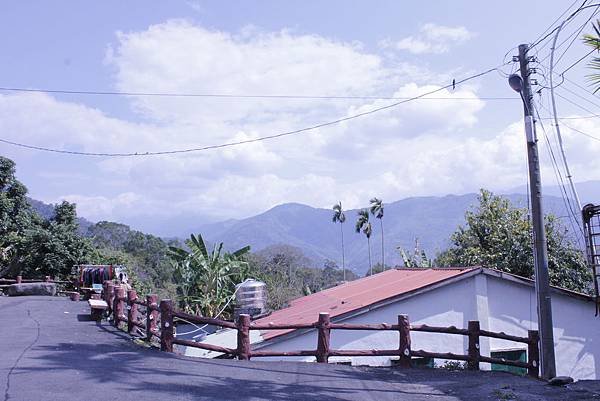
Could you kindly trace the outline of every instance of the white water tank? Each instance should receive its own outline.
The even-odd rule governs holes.
[[[251,316],[261,315],[267,311],[267,289],[265,283],[254,279],[250,279],[236,285],[235,315],[244,314],[248,314]]]

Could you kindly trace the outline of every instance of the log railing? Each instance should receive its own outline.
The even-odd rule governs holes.
[[[147,341],[151,341],[153,337],[161,339],[161,331],[157,329],[157,323],[159,320],[159,311],[158,296],[153,294],[146,296],[145,300],[141,300],[138,296],[136,290],[127,290],[122,286],[116,285],[109,281],[103,284],[103,298],[107,303],[109,311],[112,313],[112,322],[115,327],[119,327],[120,323],[127,323],[127,332],[132,335],[136,335],[139,329],[144,333],[144,337]]]
[[[65,289],[70,287],[74,287],[73,281],[63,280],[58,280],[50,276],[46,276],[43,278],[32,278],[26,279],[19,275],[14,278],[0,278],[0,292],[6,291],[10,287],[15,284],[36,283],[53,283],[59,285],[60,290],[57,292],[69,295],[74,291],[65,291]]]
[[[526,368],[529,376],[539,377],[539,336],[537,331],[529,329],[527,337],[523,337],[480,329],[479,321],[469,321],[467,330],[453,326],[447,327],[430,326],[424,324],[410,325],[408,315],[399,315],[397,324],[361,324],[331,323],[329,313],[320,313],[317,322],[305,324],[260,324],[251,322],[250,316],[243,314],[234,322],[193,315],[175,310],[171,300],[162,300],[157,304],[157,295],[148,295],[145,301],[139,300],[134,290],[125,291],[122,287],[116,287],[110,283],[105,283],[104,297],[113,312],[113,324],[118,327],[121,322],[127,323],[127,332],[134,334],[136,327],[145,330],[147,341],[155,337],[160,338],[160,347],[162,351],[173,352],[175,345],[187,346],[225,354],[243,360],[248,360],[255,357],[301,357],[312,356],[320,363],[327,363],[330,357],[398,356],[400,367],[411,367],[411,357],[418,357],[465,361],[469,370],[478,370],[481,362]],[[272,351],[251,349],[250,330],[289,330],[291,329],[317,330],[317,342],[315,350]],[[399,335],[398,347],[390,349],[343,350],[330,349],[331,330],[397,331]],[[200,325],[212,325],[237,330],[237,347],[232,348],[177,338],[174,327],[178,320]],[[412,348],[411,339],[411,332],[424,332],[468,336],[468,349],[467,354],[433,352]],[[509,360],[480,355],[480,337],[487,337],[527,344],[528,362]],[[145,316],[141,318],[138,306],[145,306]],[[160,313],[160,330],[157,329],[157,321]]]
[[[43,278],[33,279],[25,279],[19,275],[13,279],[7,278],[0,278],[0,285],[6,285],[26,283],[33,283],[46,282],[60,284],[73,284],[73,281],[63,280],[57,280],[48,275]]]

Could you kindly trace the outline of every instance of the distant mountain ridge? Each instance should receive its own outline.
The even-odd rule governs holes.
[[[289,203],[276,206],[265,212],[249,218],[199,226],[195,232],[200,232],[210,242],[224,242],[228,249],[235,249],[249,244],[254,252],[275,244],[288,244],[299,248],[310,258],[318,264],[322,264],[326,259],[335,261],[341,266],[340,226],[331,222],[332,213],[330,209],[316,208],[296,203]],[[432,257],[448,247],[450,236],[464,221],[464,213],[478,203],[476,194],[450,195],[442,197],[413,197],[386,204],[384,218],[385,256],[386,264],[390,265],[401,264],[401,259],[397,247],[410,251],[414,248],[415,238],[418,238],[421,249],[425,250],[428,256]],[[368,266],[367,240],[364,235],[355,233],[354,226],[356,219],[357,209],[345,211],[347,220],[343,226],[346,255],[346,266],[359,274],[364,274]],[[381,260],[381,242],[379,221],[372,217],[373,233],[371,240],[372,260],[374,264]],[[545,211],[561,216],[566,215],[563,199],[547,195],[544,199]],[[505,195],[516,206],[524,207],[528,204],[526,195],[517,194]]]
[[[41,216],[46,219],[51,219],[54,215],[54,205],[45,203],[41,201],[31,198],[27,197],[27,199],[32,208]],[[82,217],[78,217],[79,229],[80,233],[85,235],[89,229],[94,223]]]
[[[288,203],[276,206],[260,214],[242,219],[231,219],[220,222],[198,225],[192,230],[186,230],[176,237],[186,239],[190,233],[201,233],[209,243],[223,242],[230,251],[250,244],[253,251],[259,251],[271,245],[286,244],[299,248],[318,266],[322,266],[325,260],[333,260],[341,267],[340,225],[331,223],[332,209],[317,208],[297,203]],[[410,253],[414,249],[415,238],[430,258],[450,246],[450,237],[464,221],[465,212],[478,204],[477,194],[420,197],[412,197],[385,204],[385,212],[383,220],[385,232],[385,259],[387,265],[402,264],[397,247],[401,247]],[[343,226],[346,255],[346,266],[359,274],[364,274],[368,266],[367,242],[365,236],[354,232],[357,209],[345,211],[347,220]],[[544,187],[544,207],[546,213],[552,213],[562,218],[567,228],[572,226],[563,218],[568,215],[564,200],[560,196],[560,187]],[[600,203],[600,181],[590,181],[577,185],[583,203]],[[371,216],[373,228],[371,239],[372,260],[374,264],[381,260],[380,221]],[[516,206],[527,207],[526,188],[514,188],[515,193],[505,196]],[[29,198],[32,207],[47,219],[54,214],[54,206]],[[80,216],[79,221],[81,234],[88,235],[88,230],[94,223]]]

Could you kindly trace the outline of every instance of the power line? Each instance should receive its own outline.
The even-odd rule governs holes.
[[[587,119],[596,118],[600,117],[600,114],[592,114],[594,115],[581,116],[563,117],[559,117],[559,120],[578,120]],[[553,117],[543,117],[540,119],[545,120],[553,120]]]
[[[147,156],[165,155],[189,153],[234,146],[278,138],[298,134],[333,125],[396,107],[402,104],[421,99],[427,96],[455,86],[498,70],[502,66],[498,66],[465,78],[434,90],[384,106],[349,116],[299,129],[257,138],[225,143],[216,145],[175,150],[148,152],[125,152],[121,153],[89,152],[71,151],[32,145],[15,142],[0,138],[0,142],[14,146],[35,150],[55,153],[85,156],[112,157],[124,157]]]
[[[557,27],[556,27],[549,32],[548,31],[552,28],[552,26],[558,22],[578,1],[579,0],[575,0],[561,15],[557,17],[543,33],[539,35],[538,39],[536,39],[530,47],[530,49],[533,48],[546,39],[554,32],[559,28]],[[584,6],[587,1],[588,0],[584,0],[582,4],[579,8],[578,10],[582,8]],[[546,35],[544,36],[545,33]]]
[[[572,80],[567,77],[564,77],[564,79],[577,87],[583,91],[594,96],[595,98],[595,93],[591,91],[587,88],[580,85],[576,82]]]
[[[559,76],[563,76],[564,74],[582,61],[595,51],[598,49],[593,49],[587,53],[579,59],[573,63],[568,67],[562,71],[559,75]]]
[[[206,93],[177,93],[155,92],[130,92],[108,91],[71,90],[57,89],[31,88],[11,87],[0,87],[0,91],[11,92],[41,93],[56,94],[81,95],[112,96],[164,97],[182,97],[215,98],[268,99],[295,99],[318,100],[408,100],[413,98],[405,97],[363,96],[338,96],[316,95],[270,95],[260,94],[254,95],[232,94]],[[434,97],[420,98],[417,100],[512,100],[516,99],[515,97],[497,96],[489,97]]]
[[[568,128],[583,135],[595,140],[600,141],[600,138],[587,133],[573,127],[564,123],[564,120],[569,119],[579,119],[575,117],[571,118],[567,117],[561,117],[560,120],[563,121],[563,125]],[[589,112],[589,110],[588,109],[569,99],[557,93],[557,97],[558,96],[572,104],[580,108]],[[592,116],[580,117],[583,118],[587,118],[600,117],[600,115],[590,115]],[[551,118],[541,118],[544,119],[553,119]]]
[[[556,97],[557,96],[568,102],[581,109],[591,114],[592,115],[596,114],[595,113],[589,109],[583,106],[564,96],[559,93],[556,93]]]
[[[579,231],[574,228],[577,226],[583,235],[583,231],[577,221],[577,215],[574,210],[573,206],[567,192],[566,185],[563,179],[562,174],[554,153],[549,137],[541,120],[538,108],[534,105],[534,109],[541,126],[543,135],[548,146],[548,151],[556,179],[561,192],[561,196],[565,205],[567,213],[571,212],[569,221],[576,235],[577,242],[581,247],[581,238],[579,235]]]
[[[587,21],[574,31],[557,46],[553,50],[557,50],[560,48],[575,35],[576,39],[576,33],[580,32],[586,26],[589,21],[598,11],[600,4],[597,3],[584,6],[585,2],[580,7],[558,26],[549,33],[546,38],[557,31],[560,30],[572,22],[574,17],[580,12],[586,9],[593,7],[597,8],[592,15]],[[548,59],[551,56],[552,52],[547,55],[538,63],[541,63]],[[538,49],[538,52],[544,47],[551,42],[547,42],[542,48]],[[570,47],[574,40],[570,43],[565,51]],[[564,55],[564,51],[561,56]]]
[[[589,104],[593,105],[595,107],[600,108],[600,105],[597,103],[577,93],[570,89],[566,86],[562,86],[562,88],[561,89],[566,91],[570,93],[580,99],[585,101]]]
[[[563,125],[568,128],[578,133],[595,140],[600,141],[600,138],[589,134],[573,127],[568,125],[563,122]]]
[[[598,6],[598,7],[589,17],[584,24],[583,23],[577,32],[573,37],[571,41],[567,47],[559,57],[556,61],[557,65],[564,56],[575,41],[579,36],[582,31],[596,14],[600,11],[600,6]]]

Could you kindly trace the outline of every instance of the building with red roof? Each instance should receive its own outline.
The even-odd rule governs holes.
[[[322,312],[329,313],[331,322],[358,324],[396,323],[400,314],[408,315],[411,323],[466,328],[470,320],[479,320],[481,329],[526,337],[528,331],[537,329],[536,301],[533,281],[492,269],[477,267],[466,268],[394,269],[346,283],[292,301],[289,306],[254,321],[259,325],[315,323]],[[558,375],[565,375],[580,379],[596,379],[600,377],[600,320],[594,317],[595,305],[592,297],[560,288],[552,288],[554,327]],[[317,329],[251,330],[252,349],[270,351],[315,350],[317,342]],[[398,333],[393,331],[332,330],[331,335],[331,349],[392,349],[398,347]],[[467,336],[434,333],[412,332],[411,337],[413,349],[421,349],[434,352],[450,352],[464,355],[468,347]],[[493,338],[480,337],[481,355],[527,360],[526,345]],[[363,356],[359,357],[330,357],[329,362],[357,365],[386,366],[395,364],[398,357],[380,356]],[[203,341],[235,348],[236,332],[225,330],[209,336]],[[186,355],[215,357],[214,353],[188,348]],[[274,357],[265,359],[276,359],[313,361],[314,357]],[[422,365],[445,364],[440,360],[419,360]],[[481,369],[506,369],[482,362]]]

